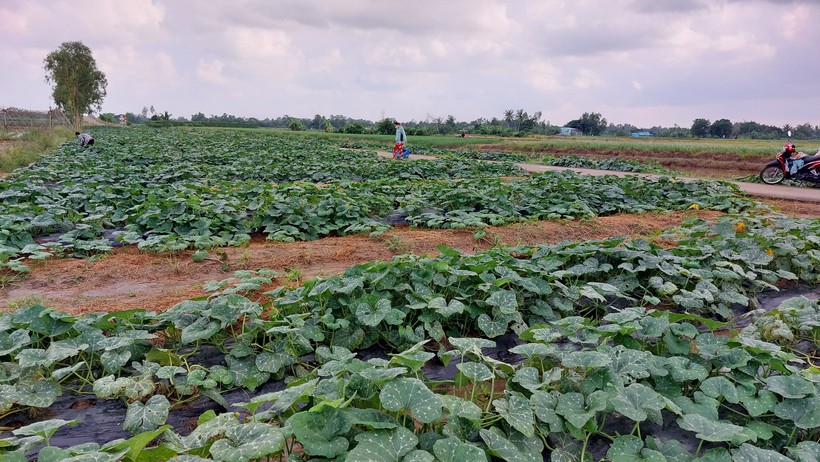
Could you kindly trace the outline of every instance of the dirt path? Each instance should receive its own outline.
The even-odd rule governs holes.
[[[747,195],[759,198],[785,200],[820,203],[820,188],[804,188],[781,185],[771,185],[730,181],[736,185]],[[649,178],[658,178],[662,175],[579,168],[558,167],[536,164],[516,163],[516,165],[528,172],[538,172],[571,170],[577,173],[596,176],[611,175],[622,177],[630,175],[638,175]],[[422,155],[412,155],[410,159],[434,159],[437,157]],[[685,181],[693,181],[699,178],[684,176],[677,176],[676,178]],[[382,157],[391,158],[392,154],[388,152],[378,152]],[[819,212],[816,217],[820,217]]]
[[[547,221],[489,228],[486,237],[479,241],[474,240],[471,229],[451,230],[431,230],[395,228],[376,239],[361,235],[329,238],[306,242],[276,243],[257,237],[246,247],[221,249],[209,253],[214,256],[223,251],[226,264],[210,260],[195,264],[191,259],[192,251],[164,254],[143,252],[132,246],[116,249],[109,255],[95,262],[83,259],[51,259],[35,263],[28,277],[0,289],[0,307],[13,306],[22,300],[33,297],[41,298],[48,305],[73,313],[141,308],[152,310],[166,309],[181,301],[207,294],[201,288],[202,283],[229,278],[233,270],[268,268],[276,270],[280,276],[268,289],[312,277],[323,277],[339,274],[353,265],[375,260],[386,261],[398,254],[406,253],[434,255],[438,253],[436,246],[442,244],[470,253],[486,249],[502,243],[510,245],[579,241],[619,236],[637,237],[651,234],[658,230],[676,226],[688,217],[698,216],[709,220],[720,213],[707,211],[689,211],[667,214],[618,215],[583,221]]]

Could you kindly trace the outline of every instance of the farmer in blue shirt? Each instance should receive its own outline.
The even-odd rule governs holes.
[[[395,142],[393,150],[393,159],[401,158],[403,154],[403,148],[406,141],[406,134],[404,129],[398,121],[394,121],[394,125],[396,129]]]

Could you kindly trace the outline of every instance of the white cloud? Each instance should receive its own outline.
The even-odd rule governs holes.
[[[527,71],[527,80],[533,88],[546,92],[552,92],[561,90],[563,86],[560,81],[561,73],[558,67],[548,62],[543,61],[539,62],[534,62],[529,65]]]
[[[578,89],[584,90],[593,87],[603,86],[604,82],[598,73],[590,69],[582,69],[584,68],[578,70],[576,77],[572,80],[572,86]]]
[[[201,58],[198,63],[196,72],[199,79],[208,83],[219,85],[225,85],[229,83],[229,80],[222,74],[225,64],[221,61],[217,59],[207,59]]]

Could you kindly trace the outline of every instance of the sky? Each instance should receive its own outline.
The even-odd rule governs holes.
[[[263,118],[341,115],[375,121],[387,117],[405,121],[420,121],[452,115],[458,122],[502,116],[507,109],[541,112],[543,121],[559,126],[588,112],[599,113],[611,123],[650,127],[690,127],[695,119],[749,121],[778,126],[820,122],[820,0],[191,0],[1,0],[0,5],[0,106],[47,110],[53,103],[43,67],[45,56],[65,42],[80,41],[89,47],[109,83],[101,112],[139,112],[146,106],[188,118],[197,113]]]

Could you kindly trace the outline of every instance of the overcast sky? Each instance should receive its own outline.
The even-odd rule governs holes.
[[[820,0],[232,0],[1,0],[0,5],[0,105],[47,110],[52,89],[44,80],[43,59],[63,42],[80,41],[89,47],[109,82],[102,112],[139,112],[145,105],[188,118],[197,112],[254,117],[341,115],[372,120],[390,117],[405,121],[452,115],[461,122],[502,116],[505,109],[541,110],[543,120],[559,126],[585,112],[600,112],[609,122],[646,128],[657,125],[690,127],[695,118],[753,121],[772,125],[820,123]]]

